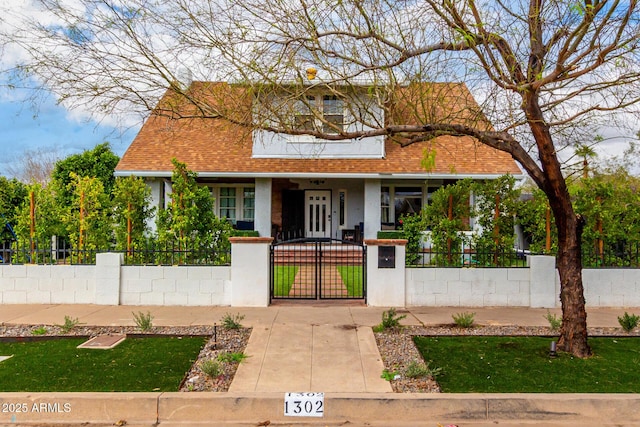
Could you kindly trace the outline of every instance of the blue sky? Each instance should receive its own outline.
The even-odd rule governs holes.
[[[63,107],[56,105],[52,96],[41,101],[36,105],[15,98],[9,99],[0,97],[0,175],[9,176],[7,168],[10,164],[16,164],[27,150],[38,150],[55,151],[61,158],[90,149],[105,141],[110,142],[112,149],[120,157],[128,147],[137,132],[137,128],[122,132],[116,127],[106,124],[102,125],[92,120],[77,118]]]

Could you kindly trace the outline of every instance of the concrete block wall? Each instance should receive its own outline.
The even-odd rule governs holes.
[[[121,271],[120,305],[180,305],[187,306],[230,305],[231,268],[227,266],[208,267],[204,266],[122,266]]]
[[[473,307],[500,306],[529,307],[531,302],[529,280],[530,268],[418,268],[406,268],[406,306],[469,306]]]
[[[635,307],[640,306],[640,269],[583,269],[583,283],[585,291],[586,306],[603,307]],[[559,291],[559,280],[557,280],[556,287]]]
[[[95,272],[96,267],[92,265],[0,265],[0,304],[81,304],[94,303],[96,290]]]

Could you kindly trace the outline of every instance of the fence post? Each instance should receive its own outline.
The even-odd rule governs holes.
[[[102,305],[119,305],[120,301],[121,275],[121,266],[123,262],[123,254],[117,253],[98,253],[96,256],[95,279],[95,304]]]
[[[270,298],[270,248],[273,238],[269,237],[232,237],[228,239],[231,243],[231,307],[268,307]]]
[[[371,306],[394,307],[405,307],[406,303],[405,266],[406,249],[407,239],[365,239],[364,243],[367,245],[367,272],[366,276],[367,284],[367,304]],[[385,252],[393,253],[395,259],[391,260]]]

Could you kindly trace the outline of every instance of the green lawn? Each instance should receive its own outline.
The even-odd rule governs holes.
[[[477,392],[496,392],[500,393],[523,392],[568,393],[640,393],[640,338],[589,338],[595,356],[588,359],[578,359],[561,352],[557,358],[549,358],[550,338],[528,337],[484,337],[466,336],[461,337],[416,337],[415,342],[422,355],[432,368],[442,367],[443,372],[437,379],[443,391],[452,393]]]
[[[157,338],[129,338],[111,350],[85,349],[76,349],[86,339],[70,338],[31,342],[0,343],[0,355],[14,355],[9,359],[0,363],[0,392],[43,392],[47,391],[68,392],[98,392],[129,391],[133,392],[154,391],[177,391],[181,381],[197,358],[207,339],[202,337],[167,337]]]
[[[348,295],[350,297],[356,297],[356,298],[364,296],[363,287],[363,267],[360,265],[356,266],[348,265],[340,265],[336,267],[347,289]]]
[[[274,296],[287,297],[289,294],[299,269],[299,266],[283,265],[275,265],[273,273],[274,277]]]

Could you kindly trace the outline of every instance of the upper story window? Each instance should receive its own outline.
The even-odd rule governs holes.
[[[328,134],[336,134],[342,132],[344,128],[344,101],[335,95],[309,95],[303,100],[297,100],[295,107],[295,126],[297,130],[314,131],[321,131]]]

